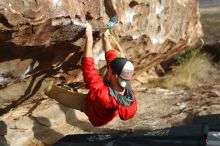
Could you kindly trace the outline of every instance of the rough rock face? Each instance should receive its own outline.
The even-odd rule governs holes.
[[[145,50],[151,53],[165,53],[169,49],[183,41],[188,45],[192,44],[201,36],[201,32],[198,9],[198,0],[191,1],[183,0],[184,1],[176,0],[172,1],[158,0],[145,0],[133,1],[117,0],[119,1],[111,0],[92,0],[94,1],[86,0],[75,1],[65,0],[33,0],[29,1],[21,0],[4,0],[0,2],[0,13],[1,23],[0,28],[1,32],[0,35],[1,41],[9,41],[22,46],[33,46],[50,45],[60,41],[73,40],[79,37],[80,33],[83,29],[81,25],[83,22],[88,21],[93,24],[94,30],[99,31],[106,25],[109,19],[114,16],[117,16],[119,23],[114,29],[114,33],[117,37],[135,39],[145,39]]]
[[[138,84],[147,78],[146,75],[148,70],[161,62],[178,53],[197,42],[202,37],[202,31],[199,19],[199,11],[198,0],[122,0],[25,0],[1,0],[0,3],[0,116],[23,103],[29,98],[34,97],[30,102],[36,103],[31,107],[27,104],[27,109],[24,115],[30,115],[35,116],[35,118],[28,117],[28,121],[35,123],[36,114],[32,115],[33,112],[40,102],[46,98],[42,96],[42,90],[47,84],[51,77],[66,82],[74,83],[77,87],[81,87],[82,79],[80,68],[80,59],[82,55],[82,50],[84,46],[84,24],[86,20],[93,25],[95,42],[102,32],[106,29],[106,25],[111,17],[116,16],[118,20],[118,24],[111,30],[111,34],[115,37],[128,56],[134,63],[136,70],[134,82]]]

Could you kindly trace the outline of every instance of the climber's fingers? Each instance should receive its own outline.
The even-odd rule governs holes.
[[[108,29],[103,33],[103,38],[105,39],[109,39],[110,33]]]
[[[92,28],[91,24],[87,23],[85,24],[86,30],[86,35],[87,37],[92,36]]]

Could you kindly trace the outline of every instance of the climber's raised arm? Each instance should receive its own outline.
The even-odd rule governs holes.
[[[93,53],[92,49],[93,43],[92,28],[92,26],[88,23],[86,23],[86,42],[84,50],[84,57],[93,57]]]
[[[110,37],[110,33],[109,30],[105,30],[107,31],[103,33],[103,38],[102,36],[103,40],[103,45],[105,52],[107,52],[111,50],[113,50],[113,48],[110,42],[109,35]]]
[[[104,85],[104,81],[103,79],[99,74],[95,67],[93,55],[93,40],[92,31],[92,27],[88,22],[86,25],[86,33],[85,31],[86,39],[84,51],[84,56],[82,60],[82,68],[83,76],[86,88],[91,89],[99,88],[103,86]]]

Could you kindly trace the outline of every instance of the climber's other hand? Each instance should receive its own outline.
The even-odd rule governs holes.
[[[104,40],[108,40],[110,35],[110,33],[108,29],[103,33],[103,36]]]
[[[87,23],[85,25],[86,29],[86,33],[85,31],[86,35],[87,39],[88,37],[92,37],[92,28],[91,24]]]

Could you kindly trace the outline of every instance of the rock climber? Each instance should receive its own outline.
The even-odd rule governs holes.
[[[137,110],[137,105],[136,98],[132,89],[129,81],[130,81],[134,72],[134,67],[132,63],[126,58],[121,57],[117,57],[116,53],[111,44],[109,38],[110,34],[108,30],[103,34],[103,45],[105,52],[105,56],[107,63],[107,71],[104,79],[101,77],[95,67],[93,55],[93,43],[92,26],[87,22],[85,36],[86,34],[86,41],[84,50],[84,54],[82,60],[82,69],[85,85],[89,90],[88,94],[86,94],[71,92],[56,86],[57,85],[52,85],[45,89],[45,94],[50,97],[56,100],[60,103],[68,107],[79,110],[83,112],[87,115],[89,120],[93,126],[102,126],[112,121],[118,114],[121,120],[127,120],[133,118]]]

